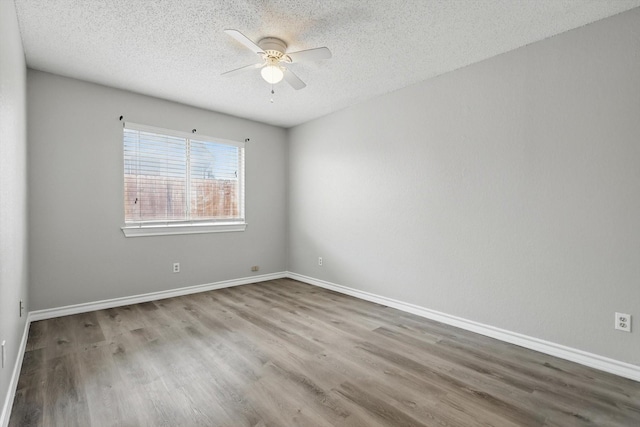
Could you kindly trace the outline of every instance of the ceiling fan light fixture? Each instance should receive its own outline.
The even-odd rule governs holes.
[[[261,69],[261,74],[264,80],[270,84],[274,84],[278,83],[284,78],[284,73],[280,66],[274,65],[266,65]]]

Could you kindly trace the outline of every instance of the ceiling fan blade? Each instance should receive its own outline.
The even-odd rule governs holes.
[[[330,50],[326,47],[317,48],[311,49],[288,53],[286,55],[291,60],[287,62],[295,62],[312,61],[319,60],[328,59],[332,57]]]
[[[262,48],[261,48],[251,40],[239,31],[232,29],[225,29],[224,32],[236,40],[255,53],[260,55],[265,53]]]
[[[261,63],[257,63],[259,64],[253,64],[242,67],[222,73],[221,76],[232,76],[238,74],[254,69],[260,68],[265,64]]]
[[[296,75],[291,71],[290,70],[285,68],[284,71],[284,80],[292,87],[296,90],[298,90],[302,89],[306,87],[306,84]]]

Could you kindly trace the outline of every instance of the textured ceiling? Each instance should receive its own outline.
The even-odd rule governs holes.
[[[615,14],[640,5],[639,0],[242,0],[15,0],[28,67],[179,102],[285,127],[290,127],[377,96]],[[283,82],[275,86],[274,103],[270,103],[270,86],[261,79],[258,70],[231,77],[219,76],[223,72],[256,62],[258,57],[222,31],[228,28],[237,29],[255,41],[267,36],[278,37],[287,42],[291,51],[326,46],[333,52],[333,59],[309,63],[291,64],[291,69],[309,85],[297,92]]]

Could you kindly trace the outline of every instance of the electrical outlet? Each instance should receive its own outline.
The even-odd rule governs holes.
[[[177,263],[173,263],[173,273],[179,273],[180,271],[180,263],[176,262]]]
[[[259,266],[255,265],[257,266],[252,266],[251,269],[252,272],[256,272],[259,271]]]
[[[321,266],[323,265],[323,259],[322,257],[318,257],[318,265]]]
[[[4,368],[5,362],[5,350],[6,340],[3,340],[1,344],[1,367]]]
[[[622,313],[615,313],[615,329],[627,332],[631,332],[631,315]]]
[[[24,309],[24,305],[22,300],[20,300],[19,303],[19,317],[23,317],[22,316]]]

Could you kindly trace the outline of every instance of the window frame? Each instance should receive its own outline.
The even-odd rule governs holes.
[[[125,130],[138,131],[185,139],[185,144],[189,146],[191,140],[199,142],[209,142],[238,147],[242,150],[238,180],[240,191],[238,204],[240,213],[240,218],[236,220],[188,219],[170,220],[124,221],[121,229],[126,237],[141,237],[165,235],[196,234],[226,232],[240,232],[245,231],[247,225],[245,214],[245,198],[246,194],[245,187],[245,168],[246,162],[245,143],[232,140],[185,132],[130,122],[125,122],[123,126],[121,143],[123,159],[122,175],[122,186],[123,192],[125,187],[124,182],[125,178],[124,147]],[[122,213],[124,218],[125,211],[123,194],[123,206]],[[191,177],[187,175],[187,181],[191,181]],[[187,184],[186,189],[191,185]]]

